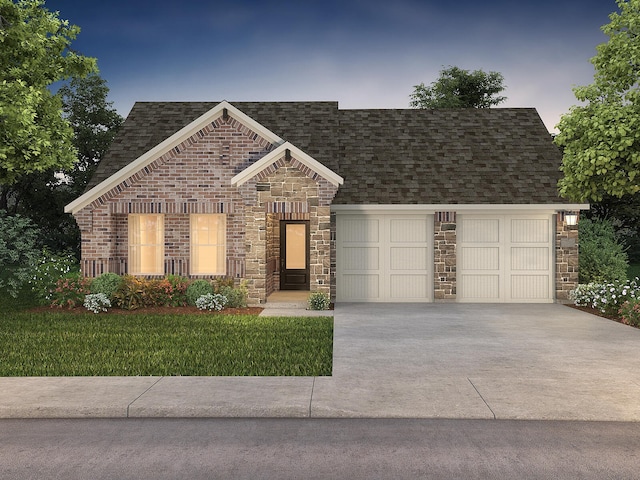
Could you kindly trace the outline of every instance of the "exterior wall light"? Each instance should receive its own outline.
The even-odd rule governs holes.
[[[577,225],[578,221],[578,213],[574,212],[565,212],[565,219],[566,225],[570,226],[574,226]]]

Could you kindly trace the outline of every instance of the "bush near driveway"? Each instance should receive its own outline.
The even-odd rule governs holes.
[[[584,306],[596,309],[605,314],[614,316],[619,314],[619,310],[625,302],[632,301],[640,299],[640,279],[637,278],[631,281],[618,281],[606,283],[598,283],[580,284],[575,290],[571,292],[571,297],[577,306]]]

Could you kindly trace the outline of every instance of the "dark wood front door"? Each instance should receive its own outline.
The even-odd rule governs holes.
[[[309,221],[298,220],[280,221],[280,290],[309,290],[310,284],[309,251]]]

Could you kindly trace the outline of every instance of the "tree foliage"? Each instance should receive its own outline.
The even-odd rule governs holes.
[[[47,246],[56,253],[70,249],[79,254],[79,232],[76,224],[72,217],[64,213],[64,206],[82,194],[96,166],[108,149],[123,120],[107,99],[109,91],[105,81],[98,74],[91,74],[86,77],[74,79],[59,89],[59,95],[62,100],[64,116],[72,127],[74,145],[79,160],[69,169],[50,168],[45,171],[22,175],[17,181],[10,185],[0,185],[0,208],[12,214],[21,214],[30,218],[41,228]]]
[[[497,72],[491,72],[487,73],[481,70],[470,71],[461,69],[455,66],[450,66],[449,68],[441,70],[439,78],[429,86],[425,86],[424,83],[414,86],[414,91],[410,96],[410,105],[415,108],[433,109],[438,108],[488,108],[504,102],[507,98],[497,95],[505,89],[503,75]]]
[[[616,0],[620,11],[610,14],[610,22],[602,27],[603,32],[609,37],[608,41],[598,46],[596,56],[590,59],[595,68],[593,84],[574,88],[576,99],[585,104],[573,107],[561,118],[558,128],[560,132],[556,137],[556,143],[563,148],[563,163],[561,169],[564,175],[559,184],[560,195],[578,201],[598,201],[607,195],[619,198],[640,192],[640,84],[640,0]]]
[[[73,143],[78,153],[78,161],[74,166],[73,170],[66,172],[71,179],[77,197],[81,194],[99,162],[111,144],[124,120],[113,107],[113,103],[107,100],[109,92],[106,82],[98,74],[94,73],[82,78],[75,78],[61,88],[58,92],[62,99],[64,116],[72,126],[74,132]]]
[[[580,240],[579,251],[579,269],[580,283],[599,282],[607,282],[626,279],[628,264],[627,256],[611,222],[603,219],[592,219],[582,218],[579,224],[579,236]]]
[[[0,287],[11,296],[16,297],[21,287],[29,281],[34,267],[39,259],[41,250],[38,241],[41,234],[30,219],[18,215],[10,216],[0,209]]]
[[[47,11],[42,0],[0,0],[0,184],[10,184],[15,182],[23,175],[55,168],[71,168],[76,158],[72,143],[73,131],[68,122],[63,118],[61,98],[49,91],[49,86],[61,80],[84,76],[97,69],[95,59],[82,56],[69,49],[80,29],[57,17],[59,13]]]

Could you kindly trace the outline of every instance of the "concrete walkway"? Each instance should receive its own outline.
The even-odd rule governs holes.
[[[334,346],[334,369],[332,377],[128,377],[0,378],[0,418],[56,417],[378,417],[591,420],[640,421],[640,369],[636,368],[640,345],[640,330],[559,305],[410,304],[339,304],[335,311]],[[304,310],[289,309],[290,314],[305,315]]]

